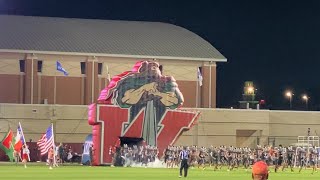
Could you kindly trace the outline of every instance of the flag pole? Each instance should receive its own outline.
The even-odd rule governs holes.
[[[26,141],[24,135],[22,127],[20,122],[19,121],[19,126],[21,130],[22,138],[23,136],[24,145],[26,145]],[[28,152],[28,159],[30,162],[30,156]]]
[[[210,72],[209,81],[209,108],[212,108],[212,66],[210,62],[209,74]]]
[[[53,151],[54,155],[53,158],[54,158],[53,162],[53,166],[57,166],[56,159],[55,153],[56,155],[55,148],[55,142],[53,128],[53,123],[51,123],[52,128],[51,126],[51,128],[53,141]]]
[[[54,104],[56,104],[56,95],[57,87],[56,89],[57,84],[56,71],[55,69],[54,78]]]
[[[12,141],[10,142],[10,146],[13,150],[13,159],[15,157],[14,154],[15,151]],[[10,160],[10,157],[9,158]]]
[[[196,87],[196,106],[198,109],[199,105],[199,80],[197,80]]]
[[[109,68],[107,64],[106,67],[107,75],[108,83],[110,83],[111,79],[110,77]]]
[[[30,97],[31,95],[30,100],[31,104],[33,104],[33,97],[34,91],[33,93],[34,89],[34,86],[33,88],[34,84],[34,71],[33,73],[34,69],[34,59],[32,58],[34,58],[32,54],[31,63],[31,67],[32,65],[31,70],[31,90],[30,94],[31,92]]]

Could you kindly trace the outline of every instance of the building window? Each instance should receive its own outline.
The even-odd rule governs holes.
[[[98,63],[98,75],[101,75],[102,73],[102,66],[103,68],[102,63]]]
[[[25,60],[19,60],[20,72],[25,72]]]
[[[40,72],[41,74],[42,70],[43,61],[39,60],[41,61],[37,61],[37,72]]]
[[[80,62],[81,68],[81,74],[86,74],[86,62]]]

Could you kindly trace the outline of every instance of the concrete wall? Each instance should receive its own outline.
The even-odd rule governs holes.
[[[0,140],[6,134],[8,129],[11,128],[16,133],[17,124],[21,122],[26,140],[32,139],[34,142],[40,139],[41,136],[49,126],[51,122],[54,124],[55,140],[57,142],[71,142],[78,143],[83,142],[85,138],[91,131],[91,126],[88,125],[87,120],[87,110],[86,106],[82,106],[42,105],[31,105],[9,104],[0,104]]]
[[[248,146],[255,146],[259,142],[262,144],[270,144],[274,139],[276,145],[282,144],[286,145],[297,142],[297,136],[302,136],[307,135],[307,129],[311,127],[311,135],[315,135],[320,132],[320,112],[305,112],[283,111],[250,110],[212,109],[197,109],[202,112],[198,122],[191,130],[183,133],[176,143],[178,145],[192,145],[207,146],[212,145],[216,146],[221,145]],[[5,135],[9,127],[15,132],[18,122],[22,123],[23,128],[26,138],[35,141],[39,139],[51,122],[54,124],[56,135],[56,142],[77,143],[82,143],[87,134],[91,133],[91,127],[87,122],[87,106],[57,105],[34,105],[12,104],[0,104],[0,140]]]
[[[311,127],[311,135],[316,136],[320,135],[320,112],[284,111],[253,110],[223,109],[199,109],[202,113],[197,125],[195,125],[193,129],[183,134],[176,143],[179,145],[185,144],[189,145],[196,144],[200,146],[207,146],[212,145],[216,146],[220,145],[249,146],[254,147],[259,141],[259,144],[272,144],[274,141],[275,145],[287,145],[297,142],[297,136],[307,136],[307,129]]]

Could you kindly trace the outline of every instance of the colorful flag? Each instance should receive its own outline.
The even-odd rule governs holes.
[[[11,130],[9,130],[9,131],[5,137],[2,141],[1,143],[5,148],[9,149],[11,147],[13,138],[13,134]]]
[[[110,73],[109,74],[109,69],[108,65],[104,66],[106,67],[107,78],[110,84],[111,80]]]
[[[202,86],[202,83],[203,79],[202,74],[200,70],[200,67],[198,67],[197,72],[197,77],[199,84],[199,86]]]
[[[17,151],[21,151],[22,146],[25,144],[25,139],[23,133],[22,128],[20,124],[20,122],[17,129],[17,133],[15,139],[14,149]]]
[[[63,72],[65,76],[68,76],[68,72],[64,69],[59,61],[57,61],[56,64],[57,71]]]
[[[50,148],[54,146],[54,141],[52,125],[50,125],[48,129],[47,129],[45,134],[43,134],[40,140],[38,140],[37,144],[40,150],[40,154],[43,155],[47,153]]]
[[[9,131],[1,142],[0,145],[0,147],[6,154],[10,159],[10,161],[13,161],[14,157],[13,159],[13,147],[12,143],[13,139],[13,134],[11,130],[9,130]]]

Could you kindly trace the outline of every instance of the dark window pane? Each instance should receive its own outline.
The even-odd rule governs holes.
[[[102,73],[102,66],[103,68],[102,63],[98,63],[98,75],[101,75]]]
[[[25,72],[25,60],[19,60],[20,72]]]
[[[86,62],[80,62],[81,64],[81,74],[86,74]]]
[[[42,72],[42,67],[43,61],[37,61],[37,72]]]

